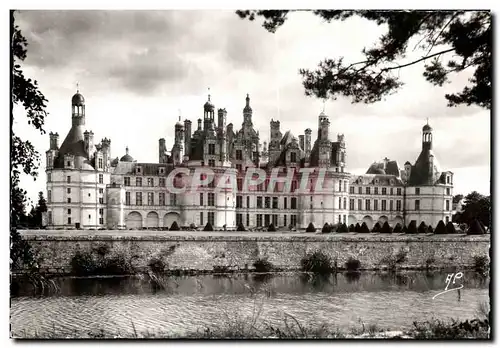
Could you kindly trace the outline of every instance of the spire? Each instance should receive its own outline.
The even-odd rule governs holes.
[[[126,155],[130,154],[129,153],[129,149],[127,145],[126,147]]]
[[[250,98],[248,93],[247,92],[246,101],[246,105],[243,111],[245,113],[252,113],[252,108],[250,106]]]
[[[77,89],[77,93],[79,93],[79,83],[78,82],[76,83]]]
[[[210,87],[208,87],[208,100],[210,103]]]

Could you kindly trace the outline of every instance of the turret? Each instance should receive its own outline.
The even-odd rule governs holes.
[[[432,150],[432,130],[431,125],[430,127],[428,123],[427,124],[423,126],[422,133],[422,150]]]
[[[164,138],[160,138],[162,139],[159,139],[159,163],[166,163],[166,143]]]
[[[311,153],[311,136],[312,132],[311,129],[307,128],[305,131],[305,146],[304,150],[305,152],[306,158],[309,158]]]
[[[49,134],[50,138],[50,150],[58,150],[59,148],[59,135],[58,133],[54,133],[50,132]]]
[[[206,103],[204,105],[204,122],[203,126],[205,130],[210,128],[210,124],[215,122],[215,107],[212,103],[210,94],[208,94],[208,99]]]
[[[246,105],[243,110],[244,121],[243,123],[250,126],[251,124],[252,126],[252,114],[253,112],[251,107],[250,106],[250,99],[249,94],[247,94],[246,99]]]
[[[81,126],[85,125],[85,101],[84,96],[80,94],[78,89],[77,88],[77,92],[72,98],[72,126]]]
[[[95,151],[94,144],[94,133],[91,131],[86,131],[82,134],[84,134],[84,147],[85,151],[88,155],[88,156],[90,160],[93,156]]]
[[[104,170],[108,170],[109,166],[110,168],[111,154],[111,140],[106,138],[104,138],[101,142],[103,155],[104,169]],[[93,133],[92,136],[93,138]]]

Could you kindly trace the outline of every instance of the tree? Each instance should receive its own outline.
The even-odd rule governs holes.
[[[359,232],[362,233],[370,233],[370,231],[366,223],[367,222],[363,222],[360,228]]]
[[[338,226],[337,232],[341,233],[345,233],[349,232],[347,225],[344,223],[343,223]]]
[[[394,228],[393,231],[393,233],[401,233],[402,231],[402,227],[400,223],[397,223]]]
[[[10,116],[11,128],[10,132],[11,140],[10,158],[11,188],[10,228],[11,248],[11,268],[15,269],[24,265],[31,267],[35,266],[34,255],[28,243],[22,238],[17,229],[25,214],[24,206],[27,202],[26,191],[19,187],[20,173],[24,173],[37,179],[40,156],[30,141],[25,141],[15,134],[12,125],[14,121],[14,116],[13,112],[14,106],[22,106],[26,112],[27,122],[42,134],[46,134],[43,128],[46,115],[46,106],[47,100],[39,90],[37,82],[25,76],[20,65],[27,57],[27,41],[22,34],[19,28],[15,23],[14,11],[10,11],[11,25],[11,49],[12,53],[11,66],[11,111]]]
[[[379,222],[377,222],[372,229],[372,232],[377,233],[381,231],[381,227]]]
[[[452,222],[448,222],[446,225],[446,233],[449,234],[456,234],[457,232]]]
[[[43,221],[43,215],[46,211],[47,213],[47,208],[46,201],[43,195],[43,192],[40,191],[38,196],[39,198],[37,205],[34,212],[33,219],[33,226],[36,227],[42,227]]]
[[[327,223],[325,223],[322,229],[322,233],[328,233],[332,232],[332,227]]]
[[[465,197],[461,194],[456,194],[458,195],[454,195],[452,200],[454,204],[456,204]]]
[[[446,228],[446,226],[442,220],[440,220],[436,226],[434,233],[435,234],[445,234],[447,233]]]
[[[353,224],[349,225],[349,232],[355,232],[355,226],[356,225]]]
[[[214,230],[212,224],[209,222],[208,221],[203,230],[206,231],[212,231]]]
[[[312,222],[311,222],[306,229],[306,232],[316,232],[316,229]]]
[[[356,223],[355,228],[355,232],[360,232],[361,230],[361,225],[358,223]]]
[[[429,225],[427,229],[427,233],[433,234],[434,232],[434,231],[431,225]]]
[[[392,230],[388,222],[389,221],[385,221],[382,227],[380,232],[383,233],[392,233]]]
[[[246,230],[243,224],[240,222],[237,227],[237,231],[246,231]]]
[[[418,228],[418,233],[426,233],[428,232],[428,228],[425,223],[426,222],[422,221]]]
[[[414,234],[418,233],[418,230],[416,224],[416,220],[412,220],[409,225],[406,233],[410,234]]]
[[[315,71],[300,68],[306,95],[321,98],[335,98],[340,95],[352,98],[353,103],[374,103],[399,90],[403,84],[399,78],[399,70],[415,64],[424,63],[423,77],[434,85],[441,86],[448,81],[450,75],[469,69],[475,72],[469,80],[470,85],[464,87],[461,92],[445,95],[449,106],[466,105],[477,105],[486,109],[491,109],[492,35],[490,11],[417,11],[313,10],[312,13],[328,23],[332,21],[343,21],[356,15],[379,25],[387,26],[387,32],[381,36],[377,46],[362,49],[364,60],[345,63],[343,56],[335,59],[328,58],[321,62]],[[263,28],[273,33],[286,22],[289,13],[296,10],[240,10],[235,12],[243,19],[248,18],[251,22],[257,17],[264,17]],[[423,53],[422,57],[410,62],[399,62],[407,55],[411,39],[419,40],[413,49],[419,48]]]
[[[273,226],[275,225],[271,223],[268,227],[268,231],[273,232],[277,231],[276,230],[275,226]]]
[[[474,219],[478,219],[484,226],[489,228],[491,225],[491,200],[490,196],[484,196],[475,191],[473,191],[465,197],[464,201],[463,210],[459,217],[458,216],[457,222],[462,223],[467,223],[469,226]]]
[[[169,230],[172,231],[179,231],[180,229],[178,224],[177,221],[173,221],[171,225]]]
[[[469,228],[467,232],[468,235],[475,235],[484,234],[486,233],[484,229],[481,225],[479,221],[480,220],[474,219],[471,223]]]

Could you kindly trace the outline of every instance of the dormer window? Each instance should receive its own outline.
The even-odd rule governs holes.
[[[136,167],[136,173],[139,174],[141,173],[141,167]]]
[[[290,162],[295,163],[297,162],[296,156],[296,152],[291,152],[290,155]]]
[[[160,174],[164,174],[165,170],[162,166],[160,169],[159,167],[159,172]]]

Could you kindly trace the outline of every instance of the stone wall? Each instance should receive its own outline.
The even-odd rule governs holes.
[[[253,269],[253,262],[259,258],[267,258],[275,266],[285,270],[295,270],[300,268],[300,261],[307,253],[319,250],[328,255],[341,268],[350,257],[361,261],[361,269],[381,269],[388,265],[388,260],[400,260],[397,266],[401,268],[452,267],[464,268],[474,266],[474,256],[489,256],[490,236],[442,235],[391,235],[371,234],[367,235],[353,234],[296,234],[292,235],[280,234],[273,236],[268,234],[242,235],[231,234],[225,235],[211,235],[207,233],[184,235],[100,235],[52,235],[48,233],[44,235],[24,235],[40,256],[40,265],[43,270],[52,273],[71,273],[71,258],[79,251],[97,252],[100,247],[106,245],[110,255],[123,255],[132,262],[133,267],[138,271],[146,270],[151,258],[161,258],[168,266],[170,270],[197,271],[212,271],[220,267],[235,271],[240,270]]]

